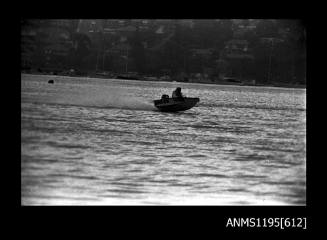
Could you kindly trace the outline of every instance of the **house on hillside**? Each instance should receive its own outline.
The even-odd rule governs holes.
[[[213,48],[195,48],[191,49],[191,59],[190,57],[191,71],[193,73],[198,73],[199,77],[201,75],[199,78],[203,79],[212,78],[214,73],[215,72],[213,63],[214,53],[216,50]]]
[[[24,70],[25,68],[27,69],[31,68],[32,64],[32,59],[34,52],[37,47],[36,42],[36,38],[37,34],[36,30],[30,29],[22,29],[21,34],[21,66]]]
[[[78,24],[77,31],[77,32],[82,33],[90,33],[99,32],[103,31],[103,24],[102,20],[91,20],[81,19]]]
[[[224,48],[221,52],[220,57],[220,62],[224,62],[224,67],[220,69],[220,76],[221,78],[226,76],[240,79],[241,81],[253,78],[254,72],[254,56],[247,40],[232,39],[226,43]]]
[[[73,43],[70,28],[70,22],[66,20],[49,20],[46,22],[34,21],[29,25],[23,26],[21,33],[21,54],[22,68],[40,68],[47,67],[60,68],[64,66],[67,62],[67,57],[70,53],[71,48],[73,47]]]
[[[191,50],[193,56],[199,56],[207,58],[211,58],[210,57],[212,54],[214,50],[213,48],[201,49],[195,49],[195,48]]]

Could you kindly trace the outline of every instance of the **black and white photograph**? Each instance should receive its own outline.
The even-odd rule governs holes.
[[[39,19],[25,18],[20,20],[21,132],[21,206],[114,206],[118,205],[149,206],[307,206],[306,117],[306,24],[300,19],[161,19]]]

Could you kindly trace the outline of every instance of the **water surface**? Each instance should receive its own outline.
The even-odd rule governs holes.
[[[302,205],[306,203],[306,117],[305,90],[265,87],[230,86],[183,83],[153,82],[30,75],[21,74],[21,188],[23,205],[63,204],[83,205],[134,204],[165,204],[181,205],[185,204],[236,205]],[[163,113],[156,110],[151,101],[160,98],[162,94],[170,94],[177,86],[181,86],[185,95],[200,98],[200,103],[192,109],[179,113]],[[54,84],[47,84],[49,79],[54,79]]]

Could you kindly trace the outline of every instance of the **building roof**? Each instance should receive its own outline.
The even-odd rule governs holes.
[[[195,54],[204,55],[208,55],[212,54],[213,49],[209,48],[207,49],[192,49],[192,52]]]
[[[164,26],[161,25],[156,31],[155,33],[160,34],[164,33]]]
[[[254,59],[254,56],[250,54],[245,54],[233,53],[229,53],[231,54],[226,54],[226,58],[233,59]]]
[[[126,49],[131,50],[131,46],[129,44],[123,43],[119,43],[121,44],[118,44],[112,47],[111,50],[128,50]]]
[[[45,47],[45,50],[48,51],[50,50],[53,54],[59,55],[63,55],[64,56],[68,54],[69,50],[70,49],[62,45],[58,44],[55,44]]]
[[[247,40],[233,39],[229,41],[228,40],[227,44],[248,44],[248,41]]]
[[[22,36],[36,36],[37,34],[37,32],[33,30],[28,30],[30,31],[26,30],[22,30],[21,33]]]
[[[117,31],[119,31],[124,32],[122,31],[127,32],[132,32],[136,31],[136,27],[132,26],[125,26],[127,27],[122,27],[115,30]]]

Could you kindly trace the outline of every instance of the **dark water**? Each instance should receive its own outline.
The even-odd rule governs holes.
[[[248,204],[263,205],[306,204],[306,91],[302,89],[291,89],[260,87],[226,86],[182,83],[151,82],[27,75],[22,75],[21,86],[21,189],[23,205],[46,204],[102,205],[113,204],[185,204],[244,205]],[[192,109],[181,113],[163,113],[156,111],[151,101],[158,98],[163,94],[170,94],[176,86],[181,86],[184,94],[188,96],[200,97],[200,103]],[[47,84],[48,79],[54,79],[56,84]]]

